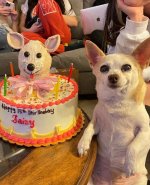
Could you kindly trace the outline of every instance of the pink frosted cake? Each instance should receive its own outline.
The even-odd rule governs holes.
[[[0,136],[4,139],[16,144],[28,146],[45,146],[51,144],[55,144],[59,142],[63,142],[78,133],[83,125],[83,116],[78,106],[78,87],[75,81],[71,80],[71,67],[70,70],[70,74],[67,78],[59,75],[51,75],[49,70],[51,66],[52,60],[49,52],[55,52],[60,43],[60,35],[55,35],[47,39],[44,44],[38,41],[30,41],[26,44],[24,44],[24,38],[18,33],[13,32],[8,34],[8,41],[11,46],[17,49],[20,49],[18,59],[18,64],[21,75],[14,76],[12,72],[12,77],[6,78],[0,84]]]
[[[4,88],[3,82],[1,82],[0,87],[1,91],[0,96],[0,120],[1,118],[0,127],[0,135],[5,139],[13,143],[16,143],[20,145],[33,146],[39,146],[53,144],[64,141],[68,139],[77,134],[80,130],[83,124],[83,117],[81,112],[78,106],[78,87],[75,81],[71,80],[68,84],[67,77],[59,76],[59,93],[57,93],[55,89],[49,92],[45,100],[39,99],[34,91],[31,96],[25,99],[14,98],[10,87],[8,84],[7,91],[7,96],[3,96]],[[16,79],[20,76],[16,76]],[[9,84],[9,78],[8,81]]]

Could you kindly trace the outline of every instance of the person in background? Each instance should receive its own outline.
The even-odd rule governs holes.
[[[140,43],[150,36],[150,32],[149,25],[150,24],[149,19],[150,18],[149,11],[147,11],[148,6],[150,6],[150,0],[148,4],[146,4],[144,0],[143,0],[143,4],[144,4],[146,5],[139,6],[132,6],[125,4],[127,0],[112,0],[108,5],[106,21],[104,31],[104,38],[105,42],[104,43],[106,47],[107,45],[107,51],[108,53],[121,52],[126,54],[130,54]],[[132,4],[132,0],[130,1]],[[112,11],[109,10],[111,9]]]
[[[146,5],[150,3],[150,0],[125,0],[125,4],[129,6],[135,7],[142,6]]]
[[[18,1],[14,0],[6,2],[6,0],[0,0],[0,53],[9,52],[14,50],[8,45],[7,40],[7,33],[13,31],[18,31],[18,13],[15,7],[17,6],[17,2]]]
[[[97,30],[94,31],[89,37],[89,39],[99,46],[105,53],[120,53],[131,54],[134,49],[143,41],[150,36],[150,0],[136,0],[138,1],[132,0],[112,0],[108,2],[108,4],[104,29],[103,31]],[[147,68],[143,70],[143,76],[146,82],[150,82],[150,67],[147,67]],[[92,39],[95,38],[97,39]]]
[[[143,41],[147,38],[150,37],[150,1],[147,0],[147,4],[146,5],[146,1],[143,0],[143,5],[139,6],[132,5],[132,0],[130,1],[131,5],[129,4],[128,0],[127,1],[128,4],[126,4],[126,0],[117,0],[119,10],[120,9],[126,15],[127,15],[125,24],[124,28],[120,31],[118,36],[114,41],[116,40],[116,43],[113,51],[113,48],[110,47],[110,49],[108,52],[116,52],[128,54],[131,54],[136,47]],[[150,66],[146,66],[146,67],[143,71],[143,75],[144,79],[146,82],[150,82]]]
[[[147,38],[149,36],[150,28],[149,17],[150,19],[150,0],[110,0],[104,0],[102,1],[96,0],[93,5],[93,6],[97,6],[103,4],[108,3],[108,6],[106,16],[105,26],[103,31],[100,30],[96,30],[91,33],[88,38],[98,45],[104,52],[109,53],[117,52],[121,49],[119,43],[117,42],[118,46],[116,46],[117,37],[119,41],[120,40],[118,36],[121,35],[121,41],[122,39],[122,34],[120,35],[120,33],[125,32],[122,30],[126,30],[126,26],[128,26],[128,22],[130,22],[130,26],[134,31],[135,32],[131,34],[132,39],[135,39],[135,35],[139,38],[136,42],[137,42],[136,46],[132,44],[131,46],[134,48],[143,40]],[[144,20],[139,21],[137,20],[131,20],[133,19],[133,15],[135,16],[139,15],[137,16],[145,17]],[[138,27],[142,27],[141,26],[144,28],[140,30],[141,32],[139,33],[139,31]],[[129,53],[126,51],[121,51],[127,53]],[[131,50],[129,47],[129,51],[133,51]],[[140,33],[140,39],[138,33],[139,35]],[[129,39],[128,37],[126,41]],[[128,45],[127,43],[126,46]]]
[[[42,26],[37,24],[36,23],[37,19],[36,12],[34,12],[34,7],[37,5],[38,1],[39,0],[27,0],[24,2],[25,3],[21,5],[21,15],[19,27],[20,28],[20,32],[25,32],[27,31],[37,33],[42,29]]]
[[[20,24],[20,29],[22,33],[26,39],[26,41],[31,40],[39,40],[44,43],[46,39],[50,36],[57,34],[59,34],[61,38],[61,42],[60,46],[57,51],[57,53],[61,53],[61,52],[65,51],[65,45],[67,45],[71,40],[71,36],[70,27],[79,25],[75,14],[71,7],[71,6],[68,0],[54,0],[56,1],[51,0],[47,1],[41,0],[26,0],[22,7],[21,6],[22,12]]]
[[[57,2],[61,9],[63,16],[64,19],[66,23],[69,27],[75,27],[79,24],[78,23],[75,12],[74,11],[72,8],[70,3],[69,0],[54,0]]]

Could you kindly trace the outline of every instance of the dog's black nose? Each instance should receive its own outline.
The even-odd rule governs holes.
[[[33,71],[35,69],[35,65],[31,63],[27,65],[27,69],[30,71]]]
[[[108,79],[111,84],[116,84],[118,82],[119,76],[116,74],[111,74],[113,75],[109,75],[108,78]]]

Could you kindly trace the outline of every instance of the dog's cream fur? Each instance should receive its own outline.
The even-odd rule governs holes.
[[[87,56],[90,62],[93,72],[96,77],[96,87],[98,99],[98,102],[94,110],[93,117],[85,131],[78,145],[78,151],[80,156],[85,155],[89,149],[93,135],[97,135],[98,145],[98,155],[92,177],[88,184],[101,185],[146,185],[147,181],[147,176],[146,178],[147,171],[145,167],[145,162],[148,151],[150,148],[150,120],[143,103],[146,89],[145,83],[142,77],[142,67],[147,62],[147,58],[142,62],[137,50],[136,50],[132,56],[117,54],[105,55],[96,45],[89,41],[86,41],[86,46]],[[100,72],[103,65],[109,66],[109,71]],[[126,67],[126,63],[130,68]],[[113,79],[117,76],[117,80]]]

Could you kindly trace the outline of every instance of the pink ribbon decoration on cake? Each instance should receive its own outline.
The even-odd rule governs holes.
[[[54,89],[54,86],[57,82],[57,78],[52,76],[50,77],[48,77],[40,79],[34,79],[30,81],[25,78],[21,77],[9,77],[8,81],[9,81],[11,88],[11,89],[15,94],[15,96],[20,98],[27,97],[31,96],[34,90],[36,91],[38,96],[41,97],[41,92],[43,91],[48,93],[49,91]]]

